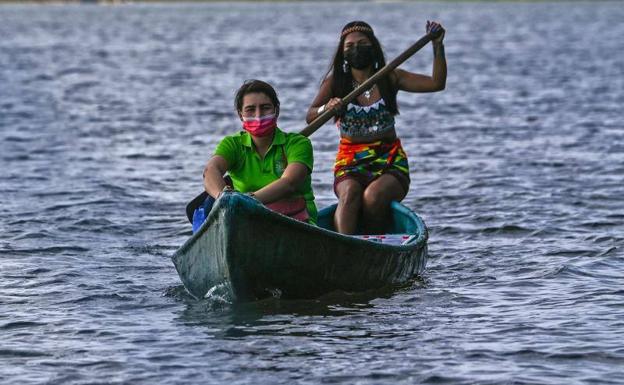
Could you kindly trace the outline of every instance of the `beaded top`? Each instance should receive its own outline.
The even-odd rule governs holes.
[[[338,122],[338,126],[342,134],[352,138],[359,137],[369,137],[394,131],[395,127],[395,121],[394,116],[387,108],[383,99],[381,99],[369,106],[362,106],[351,103],[348,104],[345,112]]]

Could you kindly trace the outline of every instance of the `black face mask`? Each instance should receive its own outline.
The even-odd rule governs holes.
[[[373,64],[374,58],[373,45],[357,45],[344,51],[344,56],[347,62],[352,68],[360,70],[368,67]]]

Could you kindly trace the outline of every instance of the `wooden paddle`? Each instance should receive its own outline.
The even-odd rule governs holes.
[[[341,100],[343,105],[348,104],[380,80],[384,76],[404,62],[428,43],[440,35],[443,31],[439,31],[435,33],[431,32],[421,38],[397,57],[378,71],[368,79],[343,98]],[[307,137],[312,134],[339,111],[331,109],[324,112],[320,115],[299,133]],[[201,205],[209,195],[204,191],[187,204],[186,211],[188,219],[192,223],[192,219],[194,210]]]
[[[342,104],[346,105],[370,88],[382,78],[401,64],[427,44],[430,41],[438,37],[443,31],[439,31],[435,33],[429,33],[421,38],[397,57],[378,71],[343,98],[341,100]],[[338,112],[333,109],[329,109],[321,114],[299,133],[307,137],[312,134]]]

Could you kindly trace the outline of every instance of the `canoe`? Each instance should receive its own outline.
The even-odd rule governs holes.
[[[428,232],[422,218],[398,202],[392,202],[392,230],[382,236],[357,236],[343,235],[333,231],[333,216],[336,209],[335,204],[319,211],[318,226],[298,221],[270,210],[248,195],[233,192],[225,193],[216,201],[205,222],[171,257],[186,290],[197,299],[212,296],[216,291],[230,302],[246,302],[274,296],[286,299],[311,299],[336,290],[351,292],[363,291],[404,284],[424,271],[426,265]]]

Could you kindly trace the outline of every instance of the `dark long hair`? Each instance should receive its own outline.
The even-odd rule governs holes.
[[[345,73],[343,66],[345,60],[343,51],[345,38],[342,34],[330,68],[325,76],[333,75],[332,90],[333,96],[342,98],[353,90],[353,78],[349,67]],[[370,25],[362,21],[354,21],[347,24],[343,27],[342,32],[354,27],[362,27],[364,28],[357,30],[367,36],[372,43],[376,65],[373,70],[373,74],[386,65],[384,55],[379,41],[374,34]],[[388,109],[392,114],[399,114],[396,96],[398,91],[392,84],[389,76],[385,76],[376,83]]]

